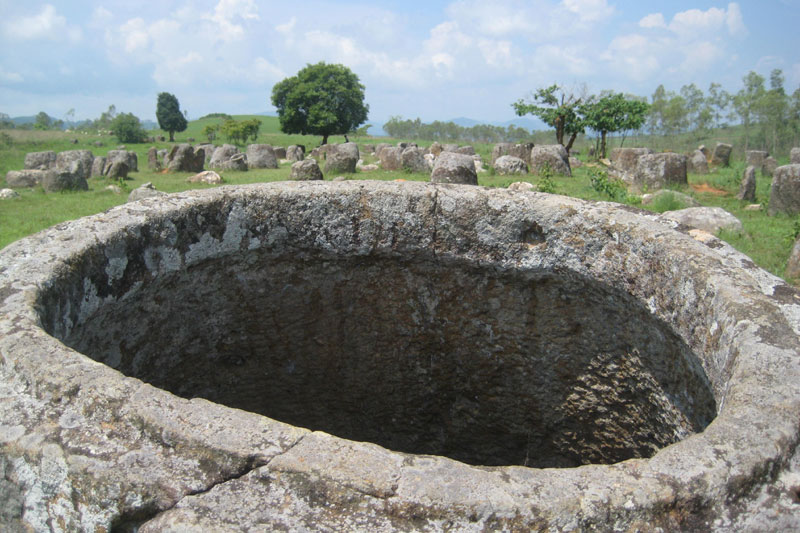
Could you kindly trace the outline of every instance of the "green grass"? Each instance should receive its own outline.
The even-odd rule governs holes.
[[[125,202],[129,191],[147,182],[152,182],[159,191],[172,192],[212,186],[185,183],[189,173],[154,173],[146,170],[146,153],[152,144],[127,145],[138,154],[140,171],[131,173],[131,179],[125,182],[123,194],[115,194],[104,189],[113,182],[105,179],[90,179],[90,191],[46,194],[41,189],[19,190],[20,198],[0,201],[0,247],[58,223],[102,211]],[[724,232],[719,236],[753,259],[755,263],[776,275],[782,276],[792,247],[797,217],[780,216],[770,217],[764,212],[745,211],[746,203],[735,199],[744,167],[743,161],[735,159],[731,168],[721,169],[707,176],[689,174],[689,186],[675,189],[696,198],[702,205],[722,207],[741,220],[745,229],[742,234]],[[114,137],[55,132],[6,130],[13,140],[10,146],[0,143],[0,176],[9,170],[22,169],[26,152],[50,150],[90,149],[98,157],[119,144]],[[574,177],[553,176],[552,181],[556,193],[591,200],[610,201],[609,197],[592,187],[591,178],[592,167],[585,166],[573,170]],[[277,117],[258,117],[263,123],[257,142],[281,146],[304,144],[308,151],[321,143],[321,137],[282,134],[278,130]],[[284,163],[279,169],[221,173],[226,184],[242,184],[285,180],[289,178],[290,166]],[[429,181],[429,174],[415,174],[401,171],[391,172],[379,170],[352,174],[349,179]],[[537,186],[540,179],[536,176],[501,176],[487,172],[479,174],[479,184],[490,187],[505,187],[516,181],[527,181]],[[199,133],[204,125],[221,119],[205,119],[191,122],[187,131],[176,134],[176,142],[185,142],[192,136],[199,142],[205,141]],[[757,178],[757,202],[766,204],[769,198],[770,180],[759,174]],[[473,145],[488,166],[493,145],[477,143]],[[361,144],[396,143],[394,138],[349,138]],[[670,205],[668,198],[665,205],[657,203],[642,207],[658,212],[681,207]],[[625,200],[629,205],[640,206],[640,197],[630,196]],[[167,149],[174,144],[167,142],[156,142],[154,146]],[[344,137],[331,137],[330,143],[344,142]],[[365,163],[374,162],[374,157],[364,156]],[[779,164],[787,164],[786,158],[779,158]],[[237,120],[255,116],[235,116]],[[102,147],[93,146],[95,142],[103,143]],[[430,142],[419,142],[420,147]]]

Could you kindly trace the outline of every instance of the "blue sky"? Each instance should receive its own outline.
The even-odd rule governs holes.
[[[510,104],[533,90],[554,83],[594,93],[607,89],[649,96],[660,83],[673,91],[693,82],[705,91],[713,81],[734,92],[741,88],[741,78],[752,69],[767,77],[773,68],[783,69],[789,93],[800,87],[800,0],[720,1],[547,0],[349,1],[166,0],[159,2],[133,2],[129,0],[37,1],[0,0],[0,111],[16,117],[44,111],[58,119],[74,108],[76,118],[95,118],[110,105],[145,119],[154,119],[157,92],[166,91],[175,94],[192,119],[215,111],[233,114],[272,111],[269,101],[272,85],[310,63],[322,61],[346,64],[358,75],[365,86],[371,120],[381,122],[394,115],[428,121],[467,117],[485,121],[505,121],[515,117]]]

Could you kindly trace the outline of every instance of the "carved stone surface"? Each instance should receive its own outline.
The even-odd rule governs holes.
[[[103,530],[176,531],[307,530],[336,531],[796,530],[800,393],[800,299],[795,291],[723,242],[650,214],[553,195],[470,186],[349,181],[272,183],[184,192],[131,203],[24,238],[0,251],[0,495],[0,530]]]

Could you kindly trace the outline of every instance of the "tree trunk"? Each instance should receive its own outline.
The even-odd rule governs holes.
[[[169,131],[169,142],[174,142],[174,133],[173,131]]]
[[[600,147],[601,158],[604,159],[606,158],[606,138],[607,132],[605,131],[601,131],[601,149]]]
[[[572,147],[575,140],[576,140],[577,134],[578,133],[573,133],[570,138],[569,142],[568,143],[565,147],[568,154],[570,153]]]
[[[327,143],[328,138],[328,134],[324,134],[323,137],[323,139],[321,145],[326,145]]]

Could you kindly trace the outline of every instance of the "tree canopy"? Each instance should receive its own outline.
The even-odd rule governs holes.
[[[608,133],[640,129],[639,128],[645,123],[649,106],[646,102],[635,98],[626,97],[623,93],[606,93],[597,98],[593,98],[581,106],[580,110],[585,126],[601,134],[600,157],[606,158],[606,137]]]
[[[320,63],[308,65],[292,77],[286,78],[273,87],[271,101],[277,110],[282,131],[288,134],[319,135],[323,137],[322,144],[326,144],[329,136],[339,134],[345,135],[355,130],[367,120],[369,106],[364,103],[364,87],[354,73],[344,65]]]
[[[584,97],[568,92],[558,85],[554,84],[546,88],[539,88],[528,101],[520,100],[512,104],[518,116],[523,116],[528,113],[538,117],[544,122],[555,129],[557,142],[565,147],[569,152],[578,134],[584,133],[585,127],[579,109]],[[569,139],[565,145],[564,139],[565,135],[569,135]]]
[[[140,143],[145,141],[147,135],[140,122],[139,118],[131,113],[121,113],[116,116],[111,123],[111,127],[118,140],[123,143]]]
[[[156,114],[160,129],[169,132],[169,138],[170,142],[174,142],[174,132],[181,132],[186,130],[188,125],[186,118],[180,109],[180,105],[177,98],[169,93],[163,92],[158,94]]]

